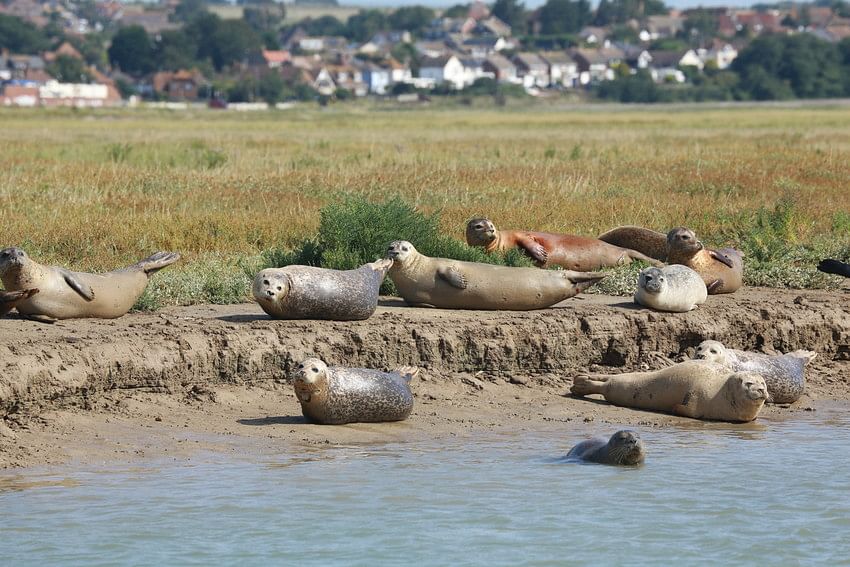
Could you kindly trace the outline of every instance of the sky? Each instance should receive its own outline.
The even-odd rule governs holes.
[[[408,5],[422,5],[434,8],[444,8],[459,3],[466,3],[467,0],[367,0],[346,1],[340,0],[340,4],[370,7],[394,7]],[[703,6],[747,7],[757,2],[757,0],[666,0],[665,4],[670,7],[679,9]],[[535,8],[545,3],[545,0],[525,0],[526,8]],[[591,2],[595,5],[596,1]]]

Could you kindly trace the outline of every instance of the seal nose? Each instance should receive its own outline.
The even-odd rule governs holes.
[[[268,290],[267,293],[267,295],[271,297],[274,296],[274,291],[272,290]]]

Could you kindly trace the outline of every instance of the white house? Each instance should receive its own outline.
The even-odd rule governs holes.
[[[487,71],[484,64],[486,60],[472,58],[465,58],[461,60],[464,71],[464,85],[468,86],[471,85],[480,78],[488,78],[495,79],[495,74],[491,71]]]
[[[556,51],[552,52],[544,52],[539,55],[547,62],[549,69],[550,84],[553,86],[562,86],[570,88],[574,87],[578,85],[579,76],[578,67],[575,61],[564,52]]]
[[[425,57],[421,59],[420,66],[419,77],[424,78],[433,79],[436,84],[447,83],[451,84],[455,89],[462,89],[465,85],[465,81],[464,66],[456,56],[452,55],[445,55],[437,58]]]

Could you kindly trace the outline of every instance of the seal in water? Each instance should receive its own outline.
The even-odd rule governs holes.
[[[28,318],[44,322],[52,322],[58,319],[81,318],[117,318],[127,313],[144,291],[151,274],[177,261],[180,257],[178,253],[159,252],[129,267],[106,273],[98,274],[75,272],[59,267],[44,266],[34,261],[22,249],[13,247],[0,250],[0,278],[7,290],[40,289],[39,293],[17,304],[17,311]]]
[[[730,248],[719,250],[706,249],[692,230],[682,227],[671,229],[666,236],[658,232],[640,227],[627,226],[616,228],[601,235],[599,239],[615,245],[634,249],[656,259],[663,260],[670,264],[680,264],[691,268],[701,275],[710,294],[732,293],[741,287],[743,275],[743,258],[741,252]]]
[[[28,290],[16,291],[6,291],[0,290],[0,317],[4,316],[12,310],[19,302],[29,298],[38,293],[39,289],[26,289]]]
[[[661,268],[652,267],[642,270],[639,275],[637,288],[634,295],[635,303],[661,311],[676,312],[686,312],[695,309],[697,305],[705,302],[707,298],[707,290],[701,277],[692,269],[682,265],[675,264]]]
[[[576,295],[604,278],[605,274],[530,268],[510,267],[429,257],[420,254],[409,241],[396,241],[390,244],[387,254],[394,262],[389,274],[401,296],[409,305],[456,309],[529,310],[546,308]]]
[[[640,260],[659,267],[662,263],[637,251],[615,246],[597,239],[565,234],[510,230],[496,230],[495,225],[487,218],[477,218],[469,221],[466,228],[466,241],[471,246],[483,247],[489,253],[519,248],[532,258],[539,267],[560,266],[566,269],[581,271],[588,271],[606,267],[628,264],[633,260]]]
[[[402,367],[390,373],[369,369],[357,368],[329,367],[322,361],[316,358],[307,358],[292,372],[291,379],[305,418],[314,423],[334,425],[356,422],[374,422],[397,421],[406,419],[413,408],[413,398],[409,385],[410,380],[419,373],[419,369],[414,367]]]
[[[729,349],[720,342],[706,339],[697,347],[694,358],[698,360],[705,360],[725,364],[734,372],[747,371],[758,372],[766,382],[768,393],[767,403],[793,403],[801,397],[805,389],[805,368],[818,354],[812,351],[798,350],[790,353],[771,356],[765,354]]]
[[[747,422],[755,419],[762,407],[767,396],[765,380],[756,372],[731,372],[726,365],[700,360],[690,360],[653,372],[642,372],[613,375],[582,375],[575,378],[571,390],[572,394],[580,396],[599,393],[609,402],[618,406],[657,411],[698,419],[737,422]]]
[[[345,271],[297,265],[262,270],[255,278],[253,286],[253,295],[263,310],[274,319],[366,320],[376,311],[380,287],[388,270],[392,264],[392,260],[382,259],[355,269]]]
[[[582,461],[610,465],[632,466],[642,464],[645,459],[645,453],[644,446],[637,432],[630,430],[622,430],[615,433],[608,439],[599,437],[584,441],[573,447],[566,455],[565,459]]]
[[[817,269],[822,272],[832,274],[839,275],[845,277],[850,278],[850,264],[844,263],[835,259],[824,259],[819,262]]]

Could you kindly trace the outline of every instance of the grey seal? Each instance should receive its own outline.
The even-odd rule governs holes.
[[[572,448],[566,455],[564,459],[611,465],[617,465],[632,466],[642,464],[645,459],[645,451],[643,443],[638,433],[631,430],[622,430],[615,433],[608,439],[599,437],[581,442]]]
[[[685,312],[695,309],[697,305],[704,303],[707,298],[707,290],[700,275],[687,266],[674,264],[663,268],[650,267],[642,270],[639,275],[637,288],[634,297],[636,303],[656,310],[672,312]]]
[[[253,286],[253,295],[263,310],[274,319],[366,320],[376,311],[380,287],[389,268],[392,264],[391,260],[383,259],[352,270],[337,270],[308,266],[296,265],[262,270],[255,278]]]
[[[805,389],[805,368],[818,354],[812,351],[802,350],[773,356],[759,353],[729,349],[720,342],[706,339],[697,347],[694,359],[707,360],[727,365],[732,371],[753,371],[759,373],[764,379],[767,386],[769,403],[793,403],[801,397]]]
[[[410,380],[418,374],[418,367],[401,367],[390,373],[371,369],[359,368],[329,367],[319,358],[307,358],[292,372],[291,379],[305,418],[314,423],[334,425],[356,422],[381,422],[405,420],[413,409],[413,396],[409,387]]]

